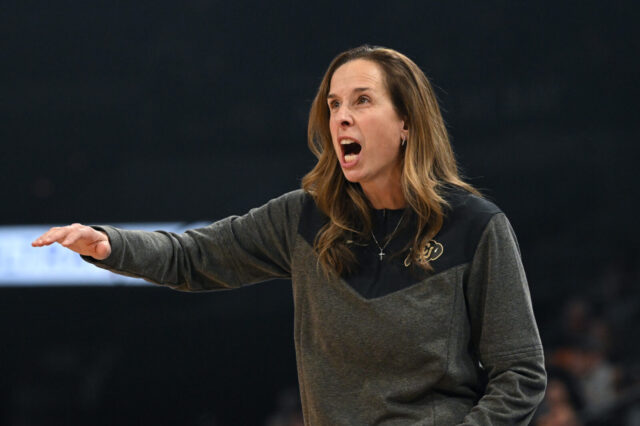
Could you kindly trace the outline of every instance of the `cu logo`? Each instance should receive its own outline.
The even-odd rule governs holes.
[[[431,240],[416,254],[415,259],[416,262],[424,265],[428,262],[437,260],[442,255],[444,250],[442,244],[434,240]],[[404,261],[404,266],[409,267],[412,260],[411,251]]]

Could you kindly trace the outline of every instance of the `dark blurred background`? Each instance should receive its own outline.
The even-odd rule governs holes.
[[[632,1],[368,2],[357,5],[331,1],[305,5],[296,2],[144,1],[47,2],[38,0],[0,2],[0,173],[2,198],[1,225],[214,220],[243,212],[295,187],[315,161],[306,148],[307,110],[329,61],[340,51],[365,43],[389,46],[406,54],[422,67],[435,85],[464,175],[507,213],[518,235],[550,369],[549,391],[534,423],[541,425],[640,424],[640,348],[638,341],[640,258],[636,212],[639,194],[637,177],[639,69],[638,3]],[[156,287],[40,287],[36,281],[29,287],[0,288],[0,422],[4,425],[299,425],[290,286],[288,282],[270,282],[231,292],[186,294]]]

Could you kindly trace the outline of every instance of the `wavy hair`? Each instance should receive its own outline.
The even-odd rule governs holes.
[[[329,124],[329,112],[327,99],[333,74],[342,65],[356,59],[368,60],[378,65],[383,72],[385,85],[395,110],[399,117],[403,118],[408,129],[407,145],[403,150],[401,186],[407,205],[417,218],[414,236],[407,247],[416,253],[439,232],[443,223],[447,203],[443,196],[444,187],[453,185],[480,196],[478,191],[460,178],[454,155],[435,94],[425,74],[411,59],[393,49],[364,45],[339,54],[333,60],[326,71],[310,109],[308,127],[308,146],[318,160],[316,166],[302,178],[302,188],[313,197],[318,207],[330,220],[317,234],[314,243],[314,248],[325,273],[349,274],[357,268],[357,261],[349,246],[349,240],[368,240],[372,228],[371,207],[359,184],[350,182],[345,178],[333,147]],[[422,267],[431,270],[429,263],[421,263]]]

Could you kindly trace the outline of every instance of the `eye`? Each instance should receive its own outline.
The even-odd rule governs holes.
[[[333,100],[329,102],[329,109],[332,110],[333,110],[339,107],[340,105],[339,101],[335,100]]]
[[[357,102],[359,104],[369,103],[370,102],[370,98],[367,96],[363,96],[365,95],[358,97]]]

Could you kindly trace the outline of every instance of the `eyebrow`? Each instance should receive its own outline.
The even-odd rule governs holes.
[[[353,93],[354,92],[358,93],[363,92],[371,89],[368,87],[361,87],[353,89]],[[336,98],[338,96],[336,95],[331,93],[327,95],[327,100]]]

